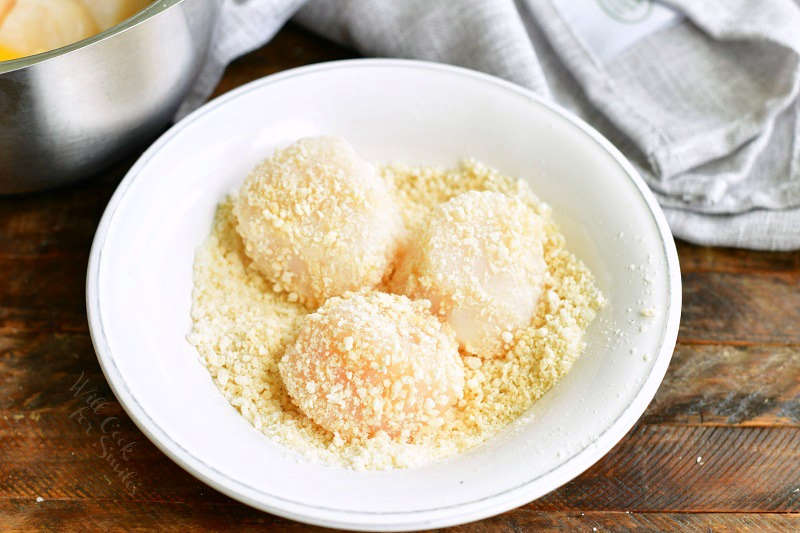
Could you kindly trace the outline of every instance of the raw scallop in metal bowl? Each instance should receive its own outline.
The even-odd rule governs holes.
[[[48,188],[89,176],[150,140],[170,121],[197,74],[207,50],[219,3],[206,0],[163,0],[154,3],[122,23],[94,36],[54,50],[0,63],[0,194],[28,192]]]

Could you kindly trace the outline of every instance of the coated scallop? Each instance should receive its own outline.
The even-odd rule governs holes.
[[[521,199],[500,193],[471,191],[459,195],[434,208],[412,247],[405,253],[391,282],[391,290],[415,298],[425,298],[431,301],[435,313],[452,326],[464,351],[483,357],[494,357],[502,354],[514,337],[516,331],[530,323],[534,315],[546,272],[543,250],[544,229],[542,220]]]
[[[290,396],[303,412],[321,426],[345,439],[374,436],[381,431],[396,439],[408,441],[425,428],[441,426],[447,410],[463,396],[464,369],[452,331],[431,314],[429,301],[411,301],[404,296],[372,291],[331,298],[315,312],[306,316],[294,343],[290,345],[279,363],[280,373]]]
[[[290,300],[298,300],[310,307],[315,308],[330,297],[350,291],[375,287],[390,269],[403,231],[401,216],[387,186],[370,163],[359,157],[349,143],[338,137],[303,138],[287,148],[277,152],[251,172],[240,190],[234,209],[247,254],[264,276],[274,284],[274,290],[288,293]]]

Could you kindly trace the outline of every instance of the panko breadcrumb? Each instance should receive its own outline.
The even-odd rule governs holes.
[[[433,315],[428,300],[411,300],[404,296],[372,291],[330,298],[316,311],[305,318],[295,341],[291,343],[279,364],[279,369],[289,394],[305,414],[325,428],[347,439],[357,436],[370,438],[382,430],[396,440],[409,441],[423,431],[443,424],[443,414],[463,396],[464,367],[452,330]]]
[[[310,307],[316,307],[332,296],[340,295],[347,291],[373,287],[381,281],[392,261],[403,233],[402,220],[385,182],[381,179],[373,165],[361,158],[346,140],[336,137],[302,138],[288,147],[277,151],[253,170],[247,178],[234,204],[234,211],[247,254],[277,292],[286,292],[292,300],[296,299]]]
[[[485,441],[520,416],[569,370],[584,349],[582,333],[605,302],[588,269],[565,248],[564,239],[551,219],[549,207],[534,196],[525,182],[507,177],[475,161],[467,161],[455,168],[388,166],[380,171],[388,189],[394,194],[409,234],[418,231],[432,208],[466,191],[495,191],[521,200],[541,217],[544,230],[542,249],[547,268],[538,304],[531,324],[518,330],[508,341],[508,348],[500,357],[489,359],[463,354],[464,394],[437,429],[407,443],[381,431],[372,436],[347,439],[324,429],[302,413],[292,402],[280,376],[279,363],[287,348],[295,339],[307,309],[289,299],[287,292],[277,292],[254,268],[237,233],[231,198],[220,203],[210,236],[198,250],[195,260],[192,316],[193,327],[189,337],[221,392],[258,430],[309,460],[358,469],[382,469],[418,466],[462,452]]]
[[[531,323],[541,291],[546,267],[543,255],[544,228],[541,218],[518,197],[491,191],[468,191],[434,207],[422,227],[401,257],[397,270],[389,283],[392,290],[415,299],[429,299],[436,314],[452,326],[463,349],[472,354],[484,357],[500,356],[512,341],[517,330]]]

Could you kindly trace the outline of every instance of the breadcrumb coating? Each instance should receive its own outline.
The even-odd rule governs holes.
[[[303,138],[284,149],[278,150],[250,173],[240,190],[234,209],[247,254],[277,292],[286,292],[292,300],[297,300],[311,308],[317,307],[329,297],[378,285],[390,267],[403,231],[402,220],[388,187],[371,164],[361,158],[349,143],[338,137]]]
[[[321,426],[349,440],[353,436],[370,437],[381,431],[401,441],[408,441],[424,428],[442,426],[444,413],[462,397],[464,380],[463,364],[451,329],[430,313],[430,303],[424,300],[414,301],[402,296],[373,291],[366,293],[351,293],[327,300],[317,311],[306,316],[295,341],[288,348],[278,367],[289,394],[301,410]]]
[[[400,214],[411,233],[419,232],[432,208],[466,191],[495,191],[521,200],[542,219],[544,230],[543,253],[547,269],[536,312],[530,324],[518,330],[503,356],[492,358],[462,355],[464,376],[463,397],[442,416],[444,423],[410,441],[393,438],[382,430],[370,437],[352,437],[349,441],[317,424],[297,408],[288,393],[277,367],[287,348],[294,343],[308,310],[296,302],[290,302],[288,292],[277,292],[252,265],[237,230],[230,198],[220,203],[209,237],[198,250],[195,259],[191,333],[189,338],[222,394],[258,431],[308,460],[362,470],[416,467],[462,452],[486,441],[511,423],[523,423],[526,411],[567,373],[584,349],[583,333],[605,302],[589,269],[566,249],[564,239],[551,217],[549,207],[536,198],[525,181],[506,176],[473,160],[453,168],[385,166],[380,173],[400,207]]]
[[[404,254],[390,284],[392,290],[415,299],[423,298],[432,301],[434,312],[452,326],[463,349],[471,354],[487,357],[498,357],[508,348],[518,329],[527,326],[533,317],[543,285],[546,268],[543,255],[544,230],[542,220],[520,198],[489,191],[468,191],[440,204],[434,208]]]

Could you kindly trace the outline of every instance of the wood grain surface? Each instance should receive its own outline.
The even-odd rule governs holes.
[[[664,382],[642,419],[611,452],[583,475],[545,497],[502,515],[451,530],[467,532],[565,529],[588,531],[800,531],[800,253],[770,253],[708,248],[678,243],[684,286],[684,306],[678,346]],[[88,334],[84,303],[84,278],[92,236],[108,199],[132,162],[128,160],[82,183],[54,191],[0,200],[0,531],[76,530],[137,531],[279,530],[303,531],[316,529],[251,509],[205,486],[171,462],[140,433],[118,405],[100,370]],[[303,64],[350,57],[354,54],[290,25],[265,47],[233,63],[220,84],[217,94],[270,73]],[[111,458],[98,426],[105,420],[114,425],[124,443]],[[82,411],[88,389],[96,400],[96,412]],[[118,457],[124,445],[129,461]]]

